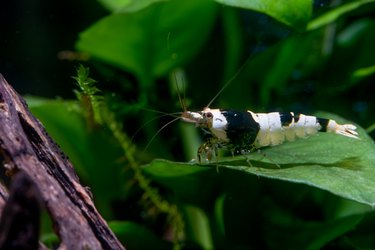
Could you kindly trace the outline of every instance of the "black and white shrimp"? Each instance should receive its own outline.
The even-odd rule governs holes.
[[[255,113],[251,111],[242,111],[227,109],[214,109],[206,108],[199,112],[185,111],[181,114],[181,119],[186,122],[193,123],[207,132],[210,136],[199,148],[197,153],[198,161],[201,162],[202,158],[209,161],[216,156],[219,148],[225,148],[229,150],[234,154],[244,154],[252,152],[262,147],[279,145],[286,141],[293,141],[297,138],[303,138],[322,132],[334,133],[340,135],[352,138],[358,139],[358,134],[354,125],[350,124],[339,124],[333,120],[289,112]]]

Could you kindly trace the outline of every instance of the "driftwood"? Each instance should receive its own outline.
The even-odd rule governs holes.
[[[59,249],[125,249],[120,243],[96,209],[87,189],[81,185],[71,163],[47,133],[41,123],[30,113],[24,100],[6,81],[0,73],[0,170],[10,178],[22,172],[31,183],[25,185],[35,186],[40,195],[40,202],[50,215],[57,235],[60,239]],[[5,189],[0,186],[0,213],[4,205],[4,201],[8,199]],[[7,217],[5,204],[4,212],[1,219]],[[39,244],[39,250],[45,247]]]
[[[41,197],[39,191],[34,183],[26,173],[19,172],[14,175],[10,191],[10,194],[4,207],[3,214],[0,225],[0,249],[21,249],[25,250],[42,249],[47,249],[46,247],[38,242],[40,229]]]

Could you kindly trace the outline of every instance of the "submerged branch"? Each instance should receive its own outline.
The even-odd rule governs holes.
[[[125,249],[120,243],[96,209],[89,192],[85,187],[81,185],[71,163],[58,146],[47,133],[42,125],[29,111],[24,99],[8,84],[1,74],[0,77],[0,156],[2,171],[12,178],[16,172],[25,172],[39,191],[42,205],[46,208],[54,224],[54,228],[61,241],[59,249]]]

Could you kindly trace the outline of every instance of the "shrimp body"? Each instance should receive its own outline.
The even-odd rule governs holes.
[[[283,143],[286,141],[293,141],[298,138],[304,138],[322,132],[333,133],[352,138],[358,139],[358,134],[354,125],[350,124],[339,124],[333,120],[289,112],[255,113],[251,111],[242,111],[227,109],[214,109],[206,108],[198,112],[187,111],[183,112],[181,119],[186,122],[192,123],[208,132],[210,136],[199,148],[197,153],[199,162],[204,157],[210,161],[212,157],[216,155],[218,148],[225,147],[235,153],[245,154],[266,146],[275,146]]]

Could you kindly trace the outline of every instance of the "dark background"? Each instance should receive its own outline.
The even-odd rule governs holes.
[[[63,97],[72,97],[73,82],[71,78],[75,73],[76,70],[71,63],[58,58],[59,52],[67,50],[74,50],[74,44],[77,39],[77,35],[89,25],[107,13],[97,1],[80,0],[54,1],[37,0],[33,1],[25,0],[19,0],[15,1],[2,1],[0,11],[0,72],[17,90],[20,94],[30,94],[39,96],[52,97],[58,96]]]

